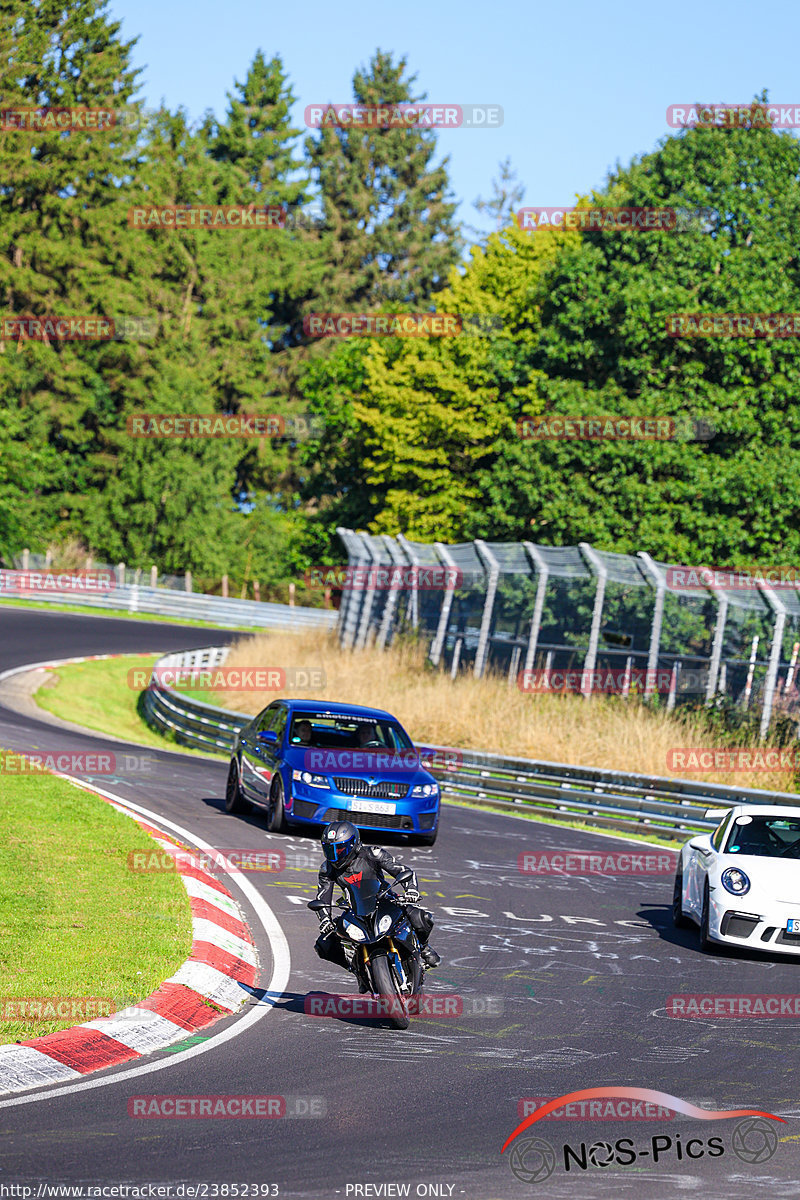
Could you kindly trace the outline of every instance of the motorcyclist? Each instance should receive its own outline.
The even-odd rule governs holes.
[[[317,901],[324,905],[317,910],[320,921],[320,934],[315,944],[315,950],[319,957],[347,969],[353,969],[348,962],[331,914],[334,889],[338,884],[347,894],[348,888],[357,888],[367,880],[385,883],[385,874],[395,879],[406,869],[403,864],[380,847],[363,847],[358,829],[348,821],[334,821],[325,827],[322,837],[322,846],[325,857],[319,871]],[[406,885],[404,903],[407,916],[420,944],[422,960],[428,969],[438,966],[442,958],[427,944],[433,925],[432,913],[418,906],[420,898],[416,876],[414,872]],[[365,990],[364,982],[359,978],[359,985]]]

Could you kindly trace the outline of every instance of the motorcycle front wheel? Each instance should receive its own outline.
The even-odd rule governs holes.
[[[391,1011],[386,1017],[395,1029],[402,1030],[408,1029],[410,1023],[406,999],[399,991],[397,983],[386,955],[377,955],[370,960],[371,975],[375,990],[389,1007]]]

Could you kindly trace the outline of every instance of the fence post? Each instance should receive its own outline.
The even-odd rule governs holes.
[[[29,548],[24,548],[22,552],[22,569],[26,571],[29,569],[30,553]]]
[[[587,699],[591,696],[592,688],[592,677],[595,669],[599,642],[599,633],[603,607],[607,577],[607,571],[604,565],[592,547],[588,543],[580,542],[579,548],[589,564],[596,579],[596,589],[589,643],[583,666],[583,677],[581,683],[581,691]]]
[[[720,666],[725,626],[729,602],[725,594],[709,584],[709,588],[718,604],[718,610],[713,642],[705,700],[709,704],[715,694]]]
[[[290,581],[288,589],[289,595],[289,605],[293,607],[295,604],[296,586],[294,581]],[[326,606],[327,608],[327,601],[330,595],[330,588],[325,588]]]
[[[411,592],[410,604],[411,622],[412,628],[416,630],[419,624],[419,596],[418,579],[416,573],[414,573]],[[420,566],[419,556],[403,534],[398,534],[397,541],[411,564],[416,567]]]
[[[402,580],[402,574],[393,570],[390,588],[385,602],[377,639],[377,647],[384,650],[393,617]],[[383,542],[387,549],[392,560],[393,566],[406,566],[404,558],[394,538],[389,535],[383,535]],[[415,572],[414,586],[416,589],[417,583]]]
[[[645,697],[649,698],[653,694],[657,677],[658,663],[666,590],[666,582],[662,572],[648,553],[641,551],[637,555],[641,560],[645,569],[656,589],[654,604],[645,686]]]
[[[457,567],[448,547],[443,543],[435,542],[434,547],[441,561],[449,568],[448,577],[448,582],[439,616],[436,633],[429,652],[429,658],[434,666],[438,666],[443,652],[456,585],[457,575]]]
[[[227,574],[222,575],[221,590],[222,597],[226,599],[229,598],[229,579]]]
[[[125,570],[126,568],[124,563],[119,563],[116,568],[117,582],[118,586],[120,587],[124,586],[125,580]]]
[[[781,600],[766,583],[758,585],[759,591],[767,601],[775,614],[775,623],[765,683],[760,732],[760,738],[764,738],[769,727],[771,717],[778,670],[780,662],[784,629],[787,615],[787,609]]]
[[[363,540],[360,535],[343,527],[337,527],[337,533],[348,551],[348,570],[346,576],[346,585],[342,591],[342,598],[339,611],[338,627],[340,642],[343,649],[352,649],[357,629],[359,599],[353,584],[352,568],[359,569],[364,559]],[[354,539],[356,544],[355,563],[352,545]]]
[[[192,592],[192,571],[186,571],[184,579],[185,585],[185,592],[190,593]]]
[[[158,573],[156,565],[151,565],[150,572],[150,588],[157,588],[158,578]]]
[[[368,584],[361,612],[361,616],[355,648],[361,649],[366,648],[369,630],[369,624],[375,595],[377,570],[380,563],[380,557],[373,549],[367,535],[362,535],[362,541],[366,548],[371,562],[368,578]]]
[[[484,562],[488,568],[488,583],[474,665],[473,673],[476,678],[481,678],[484,673],[485,664],[487,657],[493,610],[498,585],[500,570],[499,564],[489,548],[484,541],[476,539],[474,545],[479,556]]]
[[[542,555],[533,543],[526,541],[522,543],[537,571],[537,587],[525,661],[524,671],[529,672],[533,669],[541,624],[545,594],[549,576],[549,569]]]

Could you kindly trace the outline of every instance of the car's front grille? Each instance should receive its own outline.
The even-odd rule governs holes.
[[[791,945],[800,948],[800,934],[790,934],[785,929],[781,929],[775,939],[773,944]]]
[[[334,777],[334,784],[338,791],[346,795],[359,796],[366,798],[400,799],[405,797],[408,791],[408,785],[391,781],[378,781],[372,785],[366,778]]]
[[[730,936],[744,939],[749,937],[758,923],[758,918],[754,916],[741,914],[733,912],[726,912],[722,920],[720,932],[724,936]]]
[[[331,821],[342,820],[350,821],[358,826],[391,829],[402,829],[413,830],[413,821],[411,817],[400,814],[383,814],[371,813],[355,810],[344,810],[333,808],[328,808],[325,813],[323,819],[326,823]]]
[[[319,805],[312,801],[295,799],[294,798],[292,812],[296,817],[309,819],[313,818]]]

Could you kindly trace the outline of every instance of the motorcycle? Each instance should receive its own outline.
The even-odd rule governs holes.
[[[412,878],[412,872],[406,869],[390,884],[380,885],[378,880],[368,881],[362,886],[349,888],[349,899],[341,898],[335,903],[345,911],[334,920],[336,935],[340,938],[348,964],[354,971],[362,989],[378,997],[388,1008],[387,1018],[395,1029],[403,1030],[409,1027],[409,1001],[421,993],[425,972],[418,939],[407,918],[404,899],[392,890],[394,884],[402,884]],[[307,904],[310,909],[317,911],[328,907],[323,902],[315,900]]]

